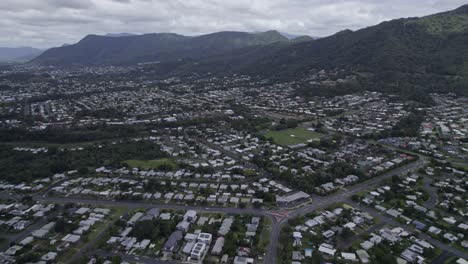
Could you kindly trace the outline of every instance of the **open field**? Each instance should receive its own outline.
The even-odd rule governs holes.
[[[283,145],[293,145],[303,143],[307,143],[308,140],[321,138],[322,134],[307,130],[308,129],[302,127],[298,127],[298,128],[282,130],[280,131],[270,131],[265,134],[265,138],[272,138],[276,144]]]

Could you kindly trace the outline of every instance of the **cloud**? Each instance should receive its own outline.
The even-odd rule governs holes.
[[[125,32],[134,33],[171,32],[189,35],[195,35],[227,30],[246,31],[264,31],[273,29],[294,34],[305,34],[315,36],[326,36],[345,29],[354,30],[384,21],[401,17],[420,16],[453,9],[466,3],[466,0],[394,0],[390,1],[371,0],[172,0],[5,0],[0,0],[0,46],[32,46],[44,48],[61,45],[65,43],[75,43],[88,34],[100,34]]]

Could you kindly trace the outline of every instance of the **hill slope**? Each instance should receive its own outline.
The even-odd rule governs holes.
[[[353,32],[348,30],[326,38],[319,39],[313,42],[306,42],[284,48],[272,56],[264,58],[247,68],[247,71],[273,75],[280,73],[283,77],[295,76],[299,73],[306,73],[309,69],[318,67],[327,68],[338,67],[370,72],[395,71],[409,73],[455,75],[468,76],[468,44],[468,6],[464,6],[456,10],[421,18],[400,19],[382,23],[378,25]]]
[[[0,62],[24,62],[30,60],[39,55],[42,51],[38,49],[27,47],[12,48],[0,47]]]

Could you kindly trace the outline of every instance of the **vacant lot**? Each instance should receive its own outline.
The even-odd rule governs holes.
[[[282,130],[280,131],[270,131],[265,134],[265,138],[272,138],[276,144],[283,145],[293,145],[301,143],[307,143],[308,140],[315,139],[322,137],[322,134],[307,130],[307,129],[302,127],[298,127],[298,128]]]

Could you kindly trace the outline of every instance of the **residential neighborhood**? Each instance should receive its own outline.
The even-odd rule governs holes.
[[[343,70],[316,69],[301,79],[279,83],[248,75],[155,78],[147,74],[148,64],[131,66],[51,68],[29,65],[18,65],[0,71],[0,84],[12,89],[0,89],[0,133],[7,143],[0,145],[1,165],[4,177],[0,178],[0,263],[227,263],[242,264],[409,263],[462,264],[467,262],[467,142],[467,98],[448,94],[429,94],[433,104],[427,105],[379,91],[364,91],[343,95],[297,95],[302,85],[324,85],[332,88],[354,81],[358,77]],[[15,79],[12,74],[32,75],[31,79]]]

